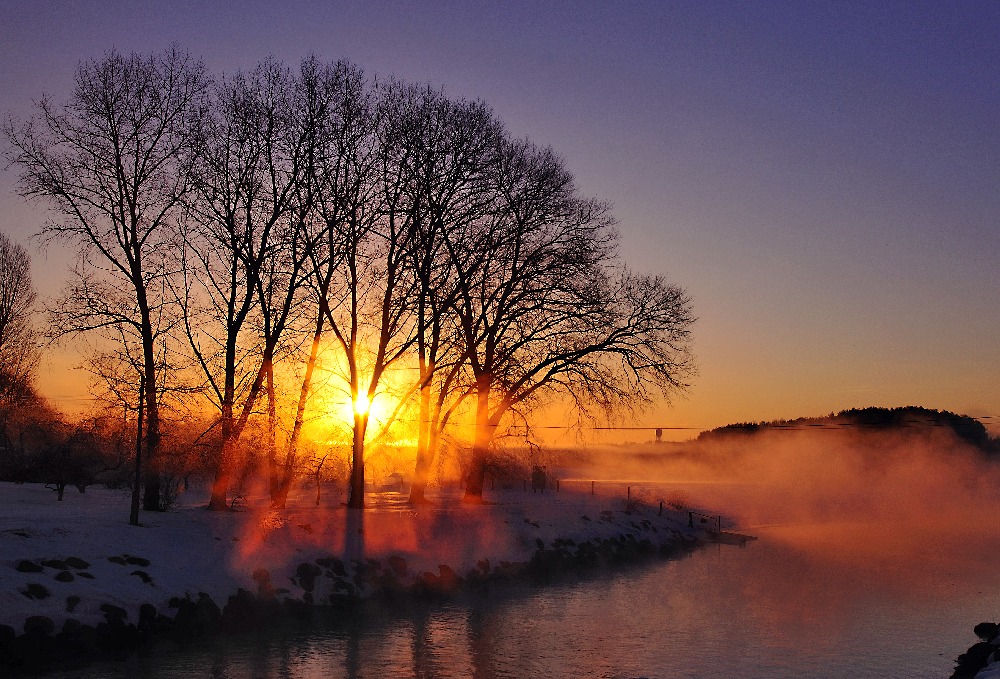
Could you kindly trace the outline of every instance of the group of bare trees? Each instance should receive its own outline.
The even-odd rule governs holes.
[[[34,374],[39,358],[37,342],[31,318],[36,295],[31,279],[30,258],[22,246],[11,242],[4,233],[0,233],[0,410],[5,410],[14,403],[29,397]]]
[[[690,374],[689,333],[693,319],[687,294],[660,278],[632,274],[617,258],[615,222],[606,204],[581,196],[562,160],[550,150],[511,136],[483,102],[451,99],[435,88],[368,78],[356,65],[307,58],[296,71],[270,59],[253,70],[213,79],[202,64],[175,48],[161,55],[109,55],[80,65],[72,97],[62,106],[42,98],[33,119],[5,123],[9,159],[20,168],[21,194],[44,201],[57,214],[44,233],[73,243],[81,254],[64,294],[49,314],[55,333],[100,332],[116,363],[145,378],[146,448],[145,509],[157,508],[161,402],[171,393],[212,405],[215,482],[210,507],[225,508],[234,470],[233,454],[252,421],[263,432],[273,501],[280,506],[288,492],[321,343],[337,348],[354,407],[350,507],[364,506],[365,445],[371,438],[369,403],[382,397],[386,374],[405,363],[411,377],[394,399],[395,413],[408,403],[418,411],[417,452],[411,500],[421,502],[440,438],[460,412],[476,421],[467,466],[467,500],[479,499],[498,427],[554,396],[569,396],[583,413],[629,407],[683,388]],[[297,363],[297,401],[279,409],[276,365]],[[276,433],[281,409],[294,414],[279,447]]]

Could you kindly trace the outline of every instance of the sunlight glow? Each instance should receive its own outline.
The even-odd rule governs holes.
[[[358,415],[364,415],[369,412],[371,405],[370,399],[367,394],[361,393],[363,394],[358,394],[354,401],[354,412]]]

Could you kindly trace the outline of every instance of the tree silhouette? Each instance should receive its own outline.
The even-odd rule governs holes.
[[[146,389],[148,474],[145,479],[144,509],[160,509],[157,467],[160,435],[155,344],[163,331],[166,296],[163,281],[168,227],[177,216],[180,203],[189,188],[192,139],[199,129],[208,79],[204,66],[174,47],[159,56],[123,55],[112,50],[101,60],[83,62],[77,69],[73,93],[62,107],[45,97],[38,102],[36,115],[22,125],[8,119],[3,129],[11,147],[10,160],[21,168],[20,191],[23,196],[44,200],[59,216],[44,227],[44,234],[76,244],[81,255],[73,282],[53,311],[56,332],[67,334],[85,332],[113,326],[125,327],[141,348]]]
[[[492,211],[463,229],[444,232],[460,292],[456,308],[475,391],[475,437],[466,488],[466,501],[481,501],[486,464],[499,426],[506,416],[553,391],[569,395],[581,409],[642,403],[655,391],[663,395],[685,387],[685,379],[692,371],[688,345],[692,314],[684,291],[657,278],[636,277],[625,271],[616,272],[616,234],[607,204],[577,196],[571,175],[553,152],[528,143],[503,139],[493,173],[495,200]]]
[[[0,407],[7,408],[29,394],[39,358],[37,333],[30,321],[36,294],[31,279],[30,258],[24,248],[8,239],[6,235],[0,232]]]

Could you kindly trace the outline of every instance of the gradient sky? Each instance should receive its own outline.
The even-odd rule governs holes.
[[[485,99],[514,134],[551,146],[563,155],[584,193],[612,201],[621,224],[623,257],[634,270],[664,274],[690,291],[696,312],[695,346],[701,372],[688,396],[642,417],[637,424],[702,429],[732,422],[819,415],[849,407],[920,405],[989,418],[1000,435],[1000,4],[993,2],[583,2],[411,2],[96,0],[53,2],[0,0],[0,111],[24,118],[41,92],[65,100],[78,61],[102,56],[106,50],[159,52],[175,41],[220,73],[251,66],[270,54],[294,66],[308,52],[325,59],[348,58],[371,73],[442,85],[451,96]],[[0,172],[0,229],[23,244],[45,219],[43,209],[23,203],[15,194],[16,172]],[[60,406],[76,405],[84,392],[67,356],[53,358],[42,374],[42,387]],[[61,286],[67,255],[52,248],[46,255],[33,251],[36,287],[52,296]]]

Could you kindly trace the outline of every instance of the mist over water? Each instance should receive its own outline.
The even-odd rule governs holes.
[[[986,583],[993,577],[989,566],[1000,554],[1000,466],[944,428],[922,427],[889,431],[859,429],[781,430],[732,436],[720,441],[645,446],[633,451],[605,451],[592,455],[585,471],[611,479],[643,479],[648,499],[661,497],[728,517],[739,530],[781,547],[784,557],[774,564],[775,575],[788,585],[773,591],[774,595],[819,601],[831,611],[839,607],[836,591],[887,592],[916,599],[935,596],[948,588]]]
[[[637,677],[742,677],[768,679],[892,677],[929,678],[950,675],[955,657],[973,642],[972,625],[1000,617],[1000,586],[993,570],[1000,557],[1000,471],[943,429],[910,431],[777,431],[720,442],[593,451],[584,465],[575,467],[576,483],[593,478],[606,488],[628,484],[638,500],[680,502],[728,517],[737,530],[760,537],[743,548],[713,544],[680,559],[569,576],[543,586],[522,583],[441,602],[373,602],[309,626],[286,622],[252,636],[210,640],[207,646],[156,655],[71,676],[122,676],[160,679],[199,676],[314,679],[321,677]]]

